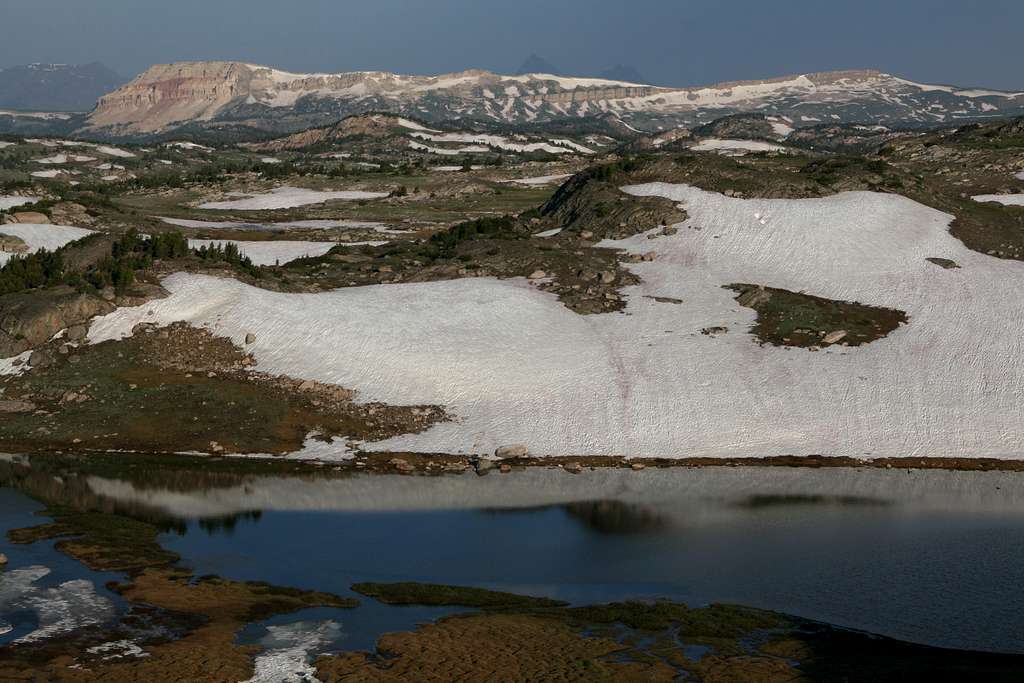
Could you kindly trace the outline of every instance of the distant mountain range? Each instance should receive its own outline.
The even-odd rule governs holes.
[[[505,127],[565,126],[596,119],[612,123],[626,134],[655,133],[683,126],[693,128],[727,115],[749,112],[784,118],[792,127],[848,123],[865,123],[905,127],[937,125],[1024,115],[1024,93],[919,83],[873,70],[824,72],[690,88],[667,88],[644,84],[629,67],[619,66],[607,73],[634,79],[586,78],[534,72],[511,76],[476,70],[436,76],[414,76],[383,72],[352,72],[332,74],[299,74],[238,62],[187,62],[155,66],[101,98],[93,112],[64,122],[60,134],[75,133],[97,137],[141,138],[178,131],[244,136],[288,133],[332,124],[345,116],[370,112],[390,112],[432,123]],[[0,131],[34,131],[51,123],[0,114]]]
[[[128,80],[99,62],[85,65],[33,64],[0,69],[0,108],[20,110],[60,111],[90,111],[101,96],[121,86]]]

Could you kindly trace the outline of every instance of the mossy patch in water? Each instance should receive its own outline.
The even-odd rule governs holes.
[[[469,587],[411,582],[387,583],[367,583],[353,584],[352,590],[385,603],[396,605],[453,606],[472,607],[486,609],[504,609],[550,607],[561,607],[567,605],[565,602],[541,597],[524,596],[510,593]]]

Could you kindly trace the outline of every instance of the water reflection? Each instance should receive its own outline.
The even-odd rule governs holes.
[[[299,476],[161,471],[159,467],[94,469],[84,462],[0,461],[0,482],[48,499],[144,518],[170,531],[161,542],[197,572],[344,593],[356,581],[420,581],[468,585],[547,596],[581,604],[633,598],[665,597],[695,604],[725,601],[772,609],[914,641],[953,647],[1024,652],[1024,593],[1024,475],[1014,473],[757,468],[598,470],[575,475],[541,468],[495,476],[336,476],[328,472]],[[391,624],[394,613],[367,602],[367,613],[381,625]],[[374,630],[345,624],[344,632],[361,633]]]

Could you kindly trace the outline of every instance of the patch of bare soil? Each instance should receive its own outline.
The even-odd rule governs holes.
[[[762,344],[815,349],[834,345],[859,346],[883,338],[909,320],[906,313],[898,310],[867,305],[856,302],[839,301],[781,289],[748,284],[734,284],[726,287],[737,292],[736,301],[743,306],[757,311],[757,320],[751,331]]]
[[[336,386],[254,372],[252,358],[229,340],[181,323],[158,329],[143,324],[130,339],[85,346],[58,340],[33,352],[30,371],[2,382],[3,399],[23,408],[5,415],[0,424],[0,446],[10,451],[33,452],[44,450],[126,450],[147,452],[284,453],[299,450],[310,433],[371,441],[423,430],[448,416],[437,406],[394,406],[356,403],[352,392]]]

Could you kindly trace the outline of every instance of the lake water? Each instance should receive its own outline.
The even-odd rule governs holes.
[[[748,468],[598,470],[572,475],[560,470],[537,468],[505,475],[424,477],[371,475],[341,478],[256,477],[194,489],[90,476],[87,486],[102,499],[159,512],[185,522],[160,540],[196,572],[348,594],[356,581],[421,581],[477,586],[558,598],[581,604],[636,598],[671,598],[694,605],[729,602],[761,607],[924,644],[1024,654],[1024,474],[929,471]],[[388,607],[366,598],[357,610],[313,610],[273,619],[271,625],[330,619],[342,624],[337,641],[351,648],[368,649],[381,632],[405,629],[454,610]],[[266,637],[265,623],[247,628],[241,639],[254,641]]]

